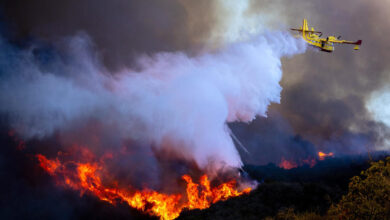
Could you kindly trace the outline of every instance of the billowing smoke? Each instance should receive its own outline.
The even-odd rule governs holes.
[[[79,139],[89,139],[78,131],[93,120],[103,127],[103,133],[112,139],[108,145],[120,145],[126,140],[133,140],[155,149],[172,151],[186,159],[195,161],[199,167],[204,168],[212,163],[218,167],[223,165],[239,167],[242,162],[230,136],[226,123],[238,121],[249,122],[259,115],[265,117],[269,103],[279,103],[281,89],[279,82],[282,76],[281,57],[303,52],[305,48],[302,42],[283,32],[275,32],[259,36],[248,41],[233,44],[213,53],[205,53],[192,57],[180,52],[157,53],[151,56],[139,56],[133,69],[125,68],[115,73],[109,72],[99,61],[88,38],[84,34],[62,41],[65,49],[56,55],[47,56],[54,50],[40,51],[40,47],[34,46],[27,50],[19,50],[8,45],[5,41],[1,41],[1,53],[0,112],[6,115],[14,130],[24,138],[45,138],[57,133],[71,133]]]
[[[244,125],[232,125],[232,129],[245,146],[255,155],[244,159],[248,163],[256,164],[279,163],[281,156],[294,160],[315,156],[317,151],[333,152],[339,156],[346,154],[363,154],[380,150],[389,150],[388,139],[390,130],[386,123],[388,105],[386,105],[386,94],[389,83],[389,42],[387,37],[390,33],[390,24],[387,15],[390,2],[377,0],[371,1],[357,1],[351,0],[337,1],[333,0],[329,1],[314,0],[309,2],[304,0],[297,0],[292,3],[281,0],[253,0],[248,13],[252,15],[268,14],[268,28],[281,28],[300,27],[303,19],[308,19],[309,26],[323,32],[323,37],[330,35],[340,36],[344,39],[351,40],[364,40],[360,51],[353,51],[352,47],[344,45],[336,45],[333,53],[324,53],[309,49],[307,53],[285,61],[283,67],[286,73],[281,82],[283,88],[281,105],[270,105],[268,118],[259,118],[248,126]],[[377,100],[371,105],[373,99]]]

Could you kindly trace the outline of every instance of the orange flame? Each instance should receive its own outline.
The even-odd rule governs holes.
[[[319,160],[323,160],[327,157],[331,157],[335,155],[334,154],[333,152],[328,153],[320,152],[322,151],[318,152],[318,154]]]
[[[208,179],[207,175],[203,175],[200,179],[200,184],[194,183],[192,179],[188,174],[181,177],[187,183],[186,192],[186,200],[182,200],[183,195],[177,194],[168,195],[147,189],[140,191],[131,192],[129,189],[124,189],[116,187],[108,187],[102,184],[101,176],[105,173],[103,167],[96,163],[84,163],[72,162],[61,163],[57,157],[55,160],[49,160],[44,156],[39,154],[37,157],[41,167],[57,179],[59,184],[69,187],[75,190],[79,190],[81,194],[88,192],[96,196],[100,199],[108,202],[114,205],[119,200],[126,202],[130,206],[152,215],[158,216],[162,219],[173,219],[179,216],[183,209],[204,209],[210,207],[213,203],[250,192],[252,188],[247,188],[242,191],[236,190],[236,181],[231,181],[212,188]]]
[[[50,174],[52,175],[60,165],[58,159],[54,160],[47,160],[45,156],[39,154],[38,156],[37,154],[37,158],[40,163],[40,166]]]

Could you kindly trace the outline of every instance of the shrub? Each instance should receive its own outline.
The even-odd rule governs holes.
[[[328,212],[329,216],[339,219],[390,219],[390,156],[384,161],[382,161],[371,163],[371,167],[361,173],[361,176],[356,176],[351,179],[348,192],[340,201],[337,205],[333,205]]]

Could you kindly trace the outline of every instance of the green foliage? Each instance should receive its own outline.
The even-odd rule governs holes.
[[[381,161],[372,163],[370,168],[362,172],[360,176],[356,176],[351,179],[347,195],[343,196],[341,200],[337,205],[333,205],[328,212],[329,216],[333,216],[338,219],[390,219],[390,156],[385,161]]]

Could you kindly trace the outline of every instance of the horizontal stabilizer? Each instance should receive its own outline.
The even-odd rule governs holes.
[[[303,31],[302,27],[301,29],[292,28],[289,30],[296,31]]]
[[[342,42],[340,43],[350,44],[357,45],[361,45],[362,44],[362,40],[359,40],[355,42],[347,41]]]

